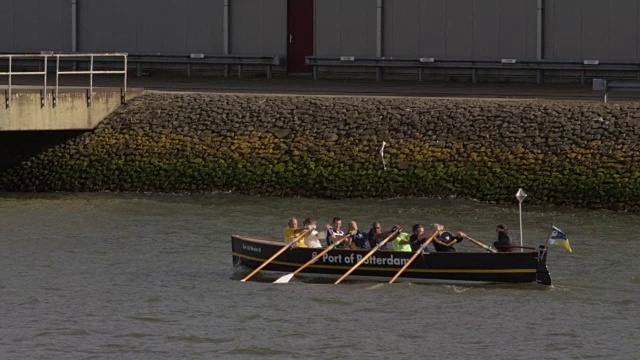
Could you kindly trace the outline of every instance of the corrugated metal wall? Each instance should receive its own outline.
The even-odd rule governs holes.
[[[0,0],[0,52],[39,52],[44,50],[57,51],[69,51],[71,42],[71,6],[69,0]]]
[[[545,18],[545,57],[555,59],[586,59],[640,61],[638,27],[640,20],[640,6],[638,0],[546,0]]]
[[[105,52],[120,51],[134,53],[216,53],[223,53],[223,18],[224,0],[78,0],[78,52]],[[71,52],[71,0],[0,0],[0,52],[24,52],[48,50]],[[237,54],[275,54],[286,55],[286,0],[231,0],[230,15],[230,52]]]
[[[403,58],[414,57],[467,58],[503,58],[508,57],[532,59],[536,57],[536,0],[385,0],[383,18],[383,56]],[[316,56],[348,55],[361,56],[374,56],[376,48],[376,0],[323,0],[316,2],[315,24],[316,32]]]
[[[230,15],[230,52],[234,54],[250,55],[263,54],[277,54],[282,56],[286,56],[287,20],[287,0],[231,0]]]
[[[179,54],[199,53],[218,54],[223,53],[223,22],[224,0],[127,0],[95,1],[84,0],[80,7],[80,39],[79,50],[84,51],[110,51],[114,50],[150,54],[156,53]],[[232,0],[230,8],[230,54],[286,54],[286,0]]]
[[[426,57],[475,59],[492,58],[511,58],[532,59],[536,57],[536,0],[530,0],[389,0],[385,2],[384,25],[384,52],[386,56],[401,57]]]
[[[389,57],[503,58],[535,59],[536,55],[536,0],[384,0],[383,55]],[[78,51],[149,53],[223,53],[223,0],[78,0]],[[545,0],[544,53],[546,59],[588,59],[640,61],[640,0]],[[0,0],[0,52],[26,52],[46,50],[71,51],[71,0]],[[328,55],[376,56],[376,0],[315,0],[315,53],[320,56]],[[286,0],[230,0],[230,52],[238,54],[274,54],[286,56]]]
[[[376,0],[315,0],[315,20],[315,53],[319,56],[338,56],[343,55],[363,57],[372,57],[376,55]]]
[[[222,53],[223,40],[222,33],[223,0],[86,0],[79,0],[78,9],[79,18],[78,39],[79,43],[78,50],[86,52],[104,52],[119,51],[148,54],[161,53]]]

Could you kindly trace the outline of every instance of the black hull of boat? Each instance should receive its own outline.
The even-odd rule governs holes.
[[[401,279],[496,282],[523,283],[535,282],[546,285],[551,285],[550,275],[546,267],[547,253],[542,246],[538,251],[503,253],[479,252],[462,252],[428,253],[417,257],[402,274]],[[284,244],[280,242],[253,239],[236,235],[232,237],[232,257],[235,265],[243,265],[253,269],[258,267],[280,250]],[[353,272],[351,276],[391,279],[412,256],[412,252],[378,251]],[[333,249],[313,264],[305,268],[300,274],[308,274],[341,276],[367,254],[369,250]],[[263,270],[289,273],[294,271],[320,253],[324,249],[295,248],[286,251],[268,264]]]

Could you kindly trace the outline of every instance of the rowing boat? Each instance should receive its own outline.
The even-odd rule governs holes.
[[[403,272],[399,280],[412,281],[421,281],[442,280],[454,282],[465,281],[520,283],[533,282],[551,286],[551,278],[546,266],[547,252],[545,246],[541,246],[537,249],[531,249],[521,252],[437,252],[425,253],[417,257]],[[250,238],[238,235],[231,236],[233,262],[235,266],[245,266],[252,269],[259,267],[284,247],[284,242]],[[350,279],[389,280],[407,263],[412,256],[411,252],[381,250],[376,252],[352,273]],[[370,251],[366,250],[336,249],[331,250],[315,262],[301,271],[299,275],[335,278],[341,276],[350,269]],[[264,267],[263,271],[288,273],[294,271],[320,253],[323,249],[301,248],[293,248],[284,252]]]

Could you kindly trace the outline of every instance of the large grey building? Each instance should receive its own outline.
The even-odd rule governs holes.
[[[309,71],[304,66],[304,56],[340,56],[414,58],[427,57],[451,59],[524,59],[625,61],[640,62],[640,0],[634,0],[47,0],[0,0],[0,52],[15,53],[48,51],[65,52],[127,52],[131,54],[260,54],[280,56],[290,72]]]

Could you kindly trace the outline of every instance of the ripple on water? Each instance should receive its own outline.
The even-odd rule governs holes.
[[[245,347],[237,347],[221,353],[228,355],[234,355],[256,357],[279,356],[290,356],[294,354],[289,351],[285,351],[281,349],[273,349],[264,347],[250,346]]]
[[[576,334],[571,333],[559,332],[551,332],[547,335],[559,338],[565,338],[572,339],[579,338],[580,336]]]
[[[22,302],[17,305],[21,306],[38,304],[40,303],[40,300],[36,297],[29,297]]]
[[[192,335],[188,335],[184,336],[169,336],[165,337],[167,340],[191,343],[195,343],[202,344],[200,343],[220,344],[233,342],[235,338],[231,337],[214,338],[206,337],[200,337]]]
[[[614,301],[613,304],[615,305],[619,305],[624,306],[637,304],[637,302],[636,300],[626,299],[621,299],[623,300]]]
[[[374,290],[379,289],[385,286],[385,283],[380,283],[378,284],[374,284],[368,287],[367,286],[367,290]]]
[[[130,338],[139,339],[149,337],[153,335],[135,332],[131,332],[126,334],[115,335],[114,337],[119,338]]]
[[[49,291],[64,291],[65,289],[54,287],[43,287],[42,290]]]
[[[347,301],[343,299],[335,298],[330,299],[330,301],[333,306],[343,306],[352,305],[354,301]],[[326,304],[328,300],[326,297],[311,297],[309,300],[316,303],[322,304]]]
[[[173,323],[176,321],[163,318],[157,317],[133,316],[129,316],[126,318],[133,320],[154,323]]]
[[[91,335],[91,332],[87,330],[78,328],[61,328],[57,329],[42,331],[35,335],[37,337],[41,337],[58,336],[62,335],[63,336],[82,336]]]
[[[260,315],[261,314],[256,313],[255,314],[241,315],[238,319],[239,323],[247,322],[260,319],[264,318]]]

